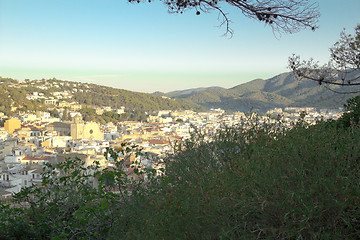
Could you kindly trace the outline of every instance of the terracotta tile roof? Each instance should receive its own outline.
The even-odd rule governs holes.
[[[48,156],[35,157],[31,156],[30,156],[26,156],[22,159],[25,160],[48,160],[52,158]]]
[[[169,144],[169,141],[161,139],[151,139],[147,141],[151,144],[160,145],[165,144]]]

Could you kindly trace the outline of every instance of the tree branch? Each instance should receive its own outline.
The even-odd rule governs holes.
[[[301,79],[306,79],[318,82],[320,85],[325,84],[329,90],[339,93],[356,93],[360,92],[360,88],[356,89],[349,89],[348,91],[342,92],[329,87],[329,86],[352,87],[360,86],[360,23],[355,29],[355,35],[347,34],[346,35],[345,30],[340,33],[340,40],[335,43],[330,49],[331,55],[328,63],[320,67],[319,62],[315,62],[311,59],[306,61],[302,61],[299,56],[293,55],[289,58],[289,67],[295,74],[295,75]]]
[[[284,33],[294,33],[307,28],[314,30],[317,28],[317,23],[320,16],[318,4],[312,3],[308,0],[159,0],[167,6],[169,13],[182,13],[187,10],[196,10],[196,15],[200,15],[201,12],[207,13],[211,10],[217,11],[222,18],[220,26],[226,25],[226,30],[225,35],[233,33],[230,27],[231,20],[223,9],[225,5],[229,5],[241,11],[241,13],[247,17],[263,22],[267,25],[271,26],[274,32],[281,34]],[[131,3],[150,2],[152,0],[127,0]]]

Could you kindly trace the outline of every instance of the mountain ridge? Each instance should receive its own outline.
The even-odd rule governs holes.
[[[176,99],[180,99],[186,102],[199,105],[208,108],[221,108],[228,111],[255,111],[265,112],[270,109],[277,107],[298,107],[335,108],[343,107],[347,99],[357,94],[337,94],[316,83],[318,82],[307,80],[298,80],[292,72],[285,72],[265,80],[261,79],[257,79],[226,89],[217,89],[209,88],[191,93],[188,89],[189,94],[178,94],[174,95],[168,94],[168,96]],[[338,91],[344,87],[334,86]]]
[[[157,92],[152,94],[137,92],[94,84],[59,80],[55,79],[29,80],[21,82],[10,78],[4,78],[0,77],[0,111],[4,112],[8,114],[14,106],[23,111],[29,110],[32,111],[46,106],[38,99],[36,103],[26,99],[25,96],[34,92],[43,93],[46,98],[55,97],[54,92],[59,92],[63,91],[71,93],[71,98],[63,100],[70,101],[76,101],[85,106],[109,106],[115,108],[123,106],[129,111],[149,112],[159,110],[173,110],[190,109],[200,111],[211,108],[221,108],[227,111],[240,111],[245,112],[252,111],[265,112],[270,109],[278,107],[299,107],[336,108],[343,107],[347,99],[357,94],[352,94],[342,95],[334,93],[312,81],[306,80],[298,81],[292,72],[285,72],[277,75],[268,79],[255,79],[251,81],[237,85],[228,89],[216,86],[172,91],[167,93]],[[336,87],[337,90],[342,89],[342,87]]]

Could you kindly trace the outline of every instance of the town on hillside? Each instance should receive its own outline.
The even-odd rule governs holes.
[[[33,185],[41,185],[44,163],[58,163],[70,158],[78,158],[83,160],[87,166],[99,162],[101,168],[110,168],[114,166],[115,160],[105,154],[109,148],[118,150],[125,146],[135,146],[146,154],[125,156],[119,155],[125,162],[125,171],[130,177],[135,174],[131,168],[135,165],[141,168],[153,168],[159,176],[165,167],[164,158],[167,154],[173,153],[175,144],[191,137],[192,130],[199,129],[205,134],[214,134],[223,127],[241,124],[248,119],[249,115],[242,112],[227,113],[221,109],[213,109],[203,112],[198,112],[191,110],[160,110],[147,113],[147,121],[110,121],[103,124],[93,121],[85,121],[81,111],[85,105],[68,101],[74,92],[66,90],[64,91],[52,92],[50,97],[46,97],[44,93],[36,92],[26,95],[26,100],[33,101],[42,100],[49,110],[25,111],[14,106],[12,116],[7,116],[5,112],[0,112],[0,118],[2,125],[0,129],[0,198],[7,198],[18,192],[23,188]],[[290,127],[300,119],[310,124],[314,124],[321,119],[338,119],[342,113],[342,109],[318,109],[311,107],[287,107],[269,110],[266,114],[256,116],[260,123],[275,123],[281,119],[284,125]],[[108,106],[97,106],[94,111],[100,116],[104,111],[113,112],[119,115],[125,114],[127,106],[112,107]],[[17,88],[21,87],[19,83],[14,82],[12,87]],[[51,113],[55,111],[59,113],[56,117]],[[30,81],[21,84],[30,85]],[[45,84],[43,88],[51,88]],[[76,90],[76,83],[72,88]]]

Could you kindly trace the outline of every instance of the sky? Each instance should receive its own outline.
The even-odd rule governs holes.
[[[165,5],[157,0],[148,3],[132,4],[125,0],[0,0],[0,76],[20,80],[49,78],[92,83],[140,92],[170,91],[201,87],[217,86],[230,88],[257,78],[267,79],[281,73],[289,71],[287,67],[288,57],[295,53],[305,59],[313,58],[324,64],[329,57],[329,49],[339,38],[340,32],[345,28],[348,33],[353,33],[354,28],[360,21],[360,0],[309,0],[319,4],[321,16],[318,23],[319,27],[316,31],[304,30],[294,34],[275,35],[271,29],[263,23],[244,17],[238,9],[225,8],[232,21],[231,26],[234,32],[233,38],[223,36],[226,29],[219,27],[218,15],[215,11],[197,16],[194,10],[179,14],[169,14]]]

